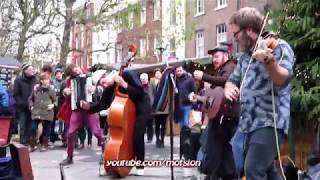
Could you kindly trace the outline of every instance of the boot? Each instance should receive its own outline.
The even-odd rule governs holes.
[[[36,147],[36,138],[35,137],[31,137],[30,140],[30,146],[29,150],[30,152],[34,152],[37,148]]]
[[[48,149],[49,143],[48,145],[49,141],[48,137],[43,137],[42,140],[42,145],[40,151],[41,152],[47,151]]]
[[[72,157],[68,157],[65,159],[61,162],[60,161],[60,166],[64,166],[73,164],[73,160]]]

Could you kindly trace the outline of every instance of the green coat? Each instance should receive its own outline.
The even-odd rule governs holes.
[[[31,109],[32,119],[34,120],[36,119],[53,121],[54,115],[54,109],[48,110],[48,105],[54,104],[56,100],[56,94],[52,85],[47,88],[42,88],[38,83],[33,89],[33,91],[29,99],[29,105]]]

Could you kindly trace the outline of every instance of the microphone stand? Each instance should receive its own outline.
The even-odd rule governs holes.
[[[174,74],[170,73],[171,85],[170,83],[169,90],[169,112],[170,130],[170,144],[171,158],[170,158],[172,163],[173,159],[173,129],[174,111],[174,94],[179,92],[176,86],[176,84],[174,78]],[[174,180],[174,174],[173,165],[171,162],[171,180]]]

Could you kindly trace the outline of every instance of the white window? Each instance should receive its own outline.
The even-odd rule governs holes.
[[[154,0],[154,18],[155,20],[160,18],[160,9],[161,11],[160,4],[160,0]]]
[[[122,62],[122,46],[121,45],[117,45],[117,62]]]
[[[204,0],[196,0],[196,14],[203,14],[204,12]]]
[[[144,4],[141,11],[141,18],[140,16],[141,20],[140,18],[141,24],[142,27],[146,22],[146,7]]]
[[[96,57],[97,63],[100,63],[100,54],[97,54]]]
[[[173,57],[177,54],[175,52],[176,46],[175,45],[176,41],[175,43],[175,38],[174,37],[170,39],[170,56],[174,56]]]
[[[144,39],[140,39],[140,47],[139,51],[140,53],[140,57],[145,57],[146,55],[146,39],[142,38]]]
[[[170,5],[170,23],[171,25],[175,25],[176,23],[176,4],[175,0],[171,0]]]
[[[204,55],[204,32],[202,29],[201,31],[197,31],[196,34],[196,57],[203,57]]]
[[[108,42],[111,41],[111,30],[112,32],[111,26],[109,23],[106,28],[107,33],[107,37],[106,38]]]
[[[107,64],[110,64],[111,62],[110,56],[110,52],[106,52],[106,60]]]
[[[217,0],[217,8],[222,8],[227,7],[227,0]]]
[[[217,44],[221,43],[222,42],[226,42],[227,40],[227,29],[226,24],[220,24],[216,26],[216,30]]]
[[[129,29],[132,29],[134,25],[134,12],[130,12],[129,15],[128,21]]]

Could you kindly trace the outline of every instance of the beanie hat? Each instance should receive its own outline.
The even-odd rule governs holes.
[[[24,64],[23,64],[21,68],[23,69],[21,70],[24,70],[31,66],[30,64],[26,63]]]

